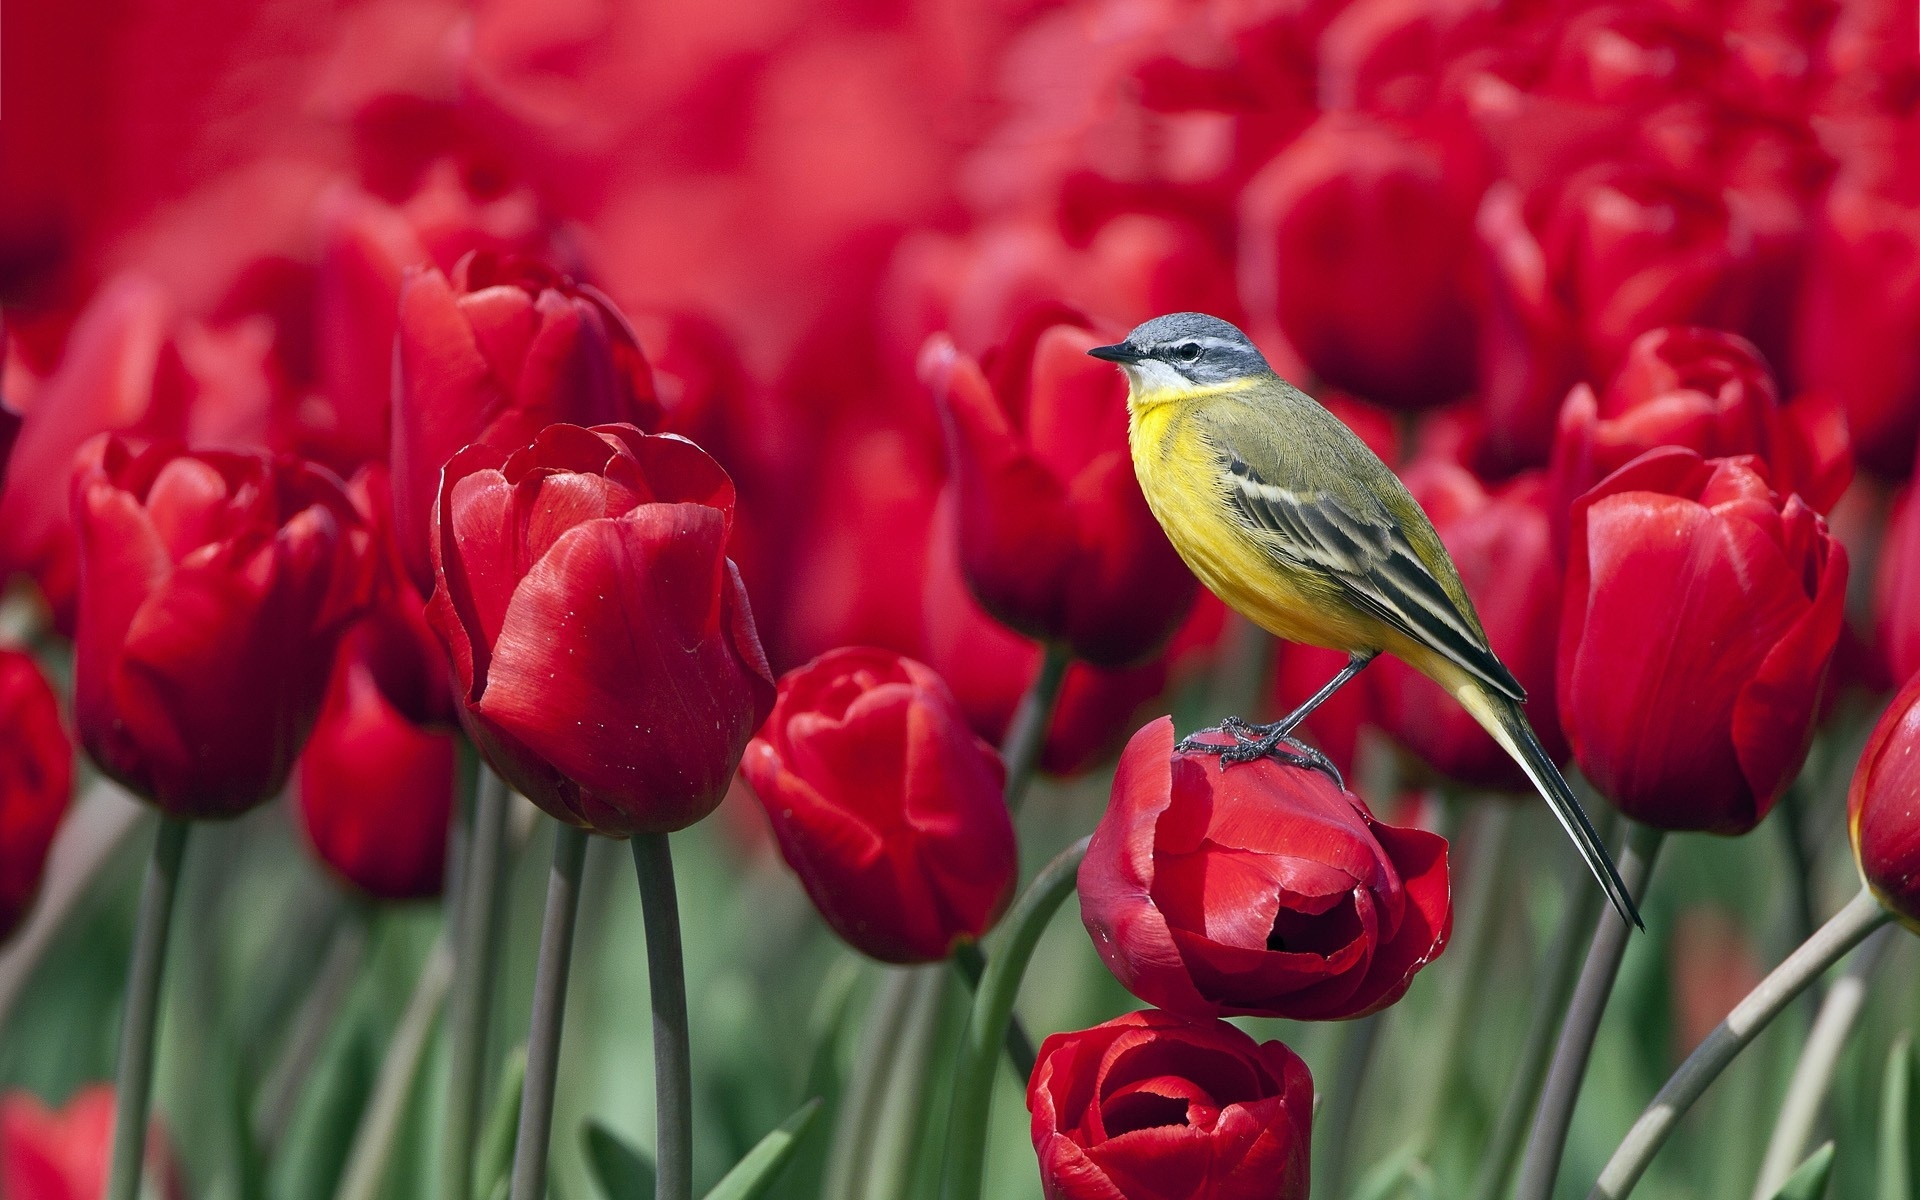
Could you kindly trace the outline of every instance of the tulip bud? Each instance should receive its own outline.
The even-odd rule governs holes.
[[[0,849],[0,940],[16,929],[30,907],[39,888],[48,852],[70,800],[73,749],[60,720],[56,695],[33,659],[15,650],[0,650],[0,727],[8,732],[0,744]]]
[[[885,962],[910,963],[945,959],[958,942],[976,940],[991,927],[1010,901],[1019,865],[1014,833],[1004,801],[1004,768],[993,749],[972,733],[946,685],[929,667],[886,650],[847,647],[827,653],[782,678],[771,718],[750,745],[741,769],[767,811],[783,853],[827,922],[854,947]]]
[[[1914,490],[1907,488],[1894,502],[1881,546],[1874,592],[1875,641],[1891,679],[1899,683],[1920,674],[1920,503],[1916,503]]]
[[[1796,495],[1783,499],[1773,492],[1757,458],[1705,459],[1690,450],[1667,448],[1644,455],[1580,498],[1572,508],[1568,566],[1560,627],[1557,680],[1562,723],[1581,768],[1605,796],[1632,818],[1662,829],[1742,833],[1759,823],[1797,772],[1808,748],[1827,667],[1840,633],[1847,573],[1846,551],[1829,536],[1824,520]]]
[[[341,634],[363,613],[371,590],[371,557],[366,530],[337,478],[298,459],[225,452],[188,452],[163,444],[139,450],[117,436],[107,436],[82,449],[73,482],[72,505],[79,546],[79,617],[75,667],[76,719],[82,743],[103,771],[177,817],[231,817],[273,797],[284,785],[318,712]]]
[[[1878,899],[1907,925],[1920,932],[1920,675],[1915,675],[1897,695],[1872,732],[1855,769],[1848,795],[1849,829],[1857,863],[1863,879]]]
[[[515,788],[560,820],[612,837],[680,829],[707,815],[721,801],[745,745],[771,706],[775,690],[738,573],[727,554],[736,494],[726,473],[698,447],[678,437],[645,435],[631,425],[581,426],[551,425],[521,449],[475,443],[447,463],[434,512],[434,583],[427,616],[453,662],[462,724],[491,765]]]
[[[1111,366],[1085,356],[1101,339],[1060,310],[1040,310],[1017,327],[1011,340],[976,364],[941,334],[929,339],[921,357],[921,374],[942,404],[958,493],[962,566],[972,591],[995,618],[1029,638],[1067,643],[1076,657],[1107,667],[1139,662],[1164,645],[1190,609],[1197,585],[1149,511],[1134,474],[1126,439],[1126,388]]]
[[[527,444],[547,425],[563,422],[589,426],[621,421],[653,429],[659,416],[650,369],[627,322],[612,302],[592,287],[578,284],[537,260],[476,252],[462,259],[450,280],[435,269],[412,274],[401,289],[391,449],[395,520],[402,553],[421,593],[431,592],[433,582],[428,545],[431,513],[443,466],[462,446],[481,442],[509,452]]]
[[[1189,1016],[1259,1015],[1300,1019],[1338,1019],[1370,1013],[1399,999],[1418,970],[1442,952],[1450,932],[1451,912],[1446,840],[1428,832],[1385,825],[1323,772],[1267,758],[1222,769],[1217,756],[1177,753],[1170,718],[1143,726],[1123,752],[1108,808],[1093,836],[1078,879],[1084,922],[1101,957],[1126,988],[1146,1002]]]
[[[15,1090],[0,1098],[0,1196],[25,1200],[96,1200],[106,1194],[114,1134],[115,1090],[110,1084],[96,1084],[77,1090],[62,1109],[52,1111],[31,1093]],[[180,1200],[185,1194],[177,1164],[166,1138],[155,1121],[147,1137],[145,1174],[155,1200]]]
[[[1051,1035],[1042,1043],[1026,1094],[1045,1197],[1058,1200],[1307,1200],[1314,1083],[1304,1062],[1279,1040],[1260,1043],[1228,1023],[1150,1010],[1128,1014],[1088,1030]]]

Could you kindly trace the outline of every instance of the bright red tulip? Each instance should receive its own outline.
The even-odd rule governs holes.
[[[1409,488],[1432,519],[1468,590],[1477,599],[1479,616],[1494,649],[1527,691],[1529,719],[1550,754],[1564,762],[1568,750],[1560,732],[1554,693],[1554,674],[1560,603],[1561,567],[1554,545],[1552,512],[1541,472],[1528,472],[1497,488],[1488,488],[1463,467],[1438,459],[1426,459],[1403,473]],[[1532,787],[1507,754],[1434,683],[1395,658],[1385,655],[1363,679],[1374,697],[1374,718],[1382,728],[1445,776],[1474,787],[1526,792]]]
[[[1877,897],[1905,923],[1920,931],[1920,675],[1914,676],[1898,694],[1874,728],[1858,762],[1848,794],[1849,831],[1861,876]]]
[[[650,369],[624,317],[600,292],[567,278],[538,260],[476,252],[461,260],[450,280],[435,269],[413,274],[401,288],[391,449],[395,518],[401,549],[420,591],[431,592],[430,516],[444,466],[454,453],[471,443],[484,443],[508,452],[528,444],[547,425],[563,422],[587,426],[624,422],[651,429],[659,418]]]
[[[0,650],[0,727],[8,731],[0,746],[0,940],[15,931],[35,898],[51,844],[71,798],[73,747],[61,722],[56,695],[33,659],[17,650]]]
[[[1889,676],[1896,684],[1920,675],[1920,506],[1911,487],[1895,499],[1881,545],[1874,594],[1875,640]]]
[[[1442,953],[1451,929],[1447,841],[1426,831],[1386,826],[1322,772],[1265,759],[1221,770],[1218,757],[1175,752],[1172,721],[1164,717],[1140,729],[1123,752],[1106,814],[1098,825],[1078,876],[1083,919],[1099,953],[1127,990],[1149,1003],[1190,1016],[1260,1015],[1298,1019],[1334,1019],[1363,1015],[1397,1001],[1419,969]]]
[[[223,452],[187,452],[166,444],[139,449],[116,435],[96,439],[81,452],[71,492],[79,545],[80,588],[76,659],[76,719],[82,743],[102,770],[177,817],[232,817],[272,797],[284,785],[319,710],[340,636],[364,610],[371,588],[371,553],[366,530],[336,477],[298,459]]]
[[[1085,1031],[1050,1035],[1042,1044],[1027,1091],[1033,1138],[1047,1200],[1307,1200],[1314,1083],[1304,1062],[1281,1041],[1259,1042],[1227,1022],[1149,1010],[1128,1014]]]
[[[961,942],[978,940],[1002,913],[1011,898],[1019,865],[1014,833],[1004,801],[1004,769],[995,751],[971,731],[945,683],[929,667],[891,652],[864,647],[833,650],[783,677],[770,719],[748,748],[741,770],[765,807],[783,852],[826,921],[855,948],[882,961],[905,963],[942,960]]]
[[[375,898],[396,901],[436,896],[442,891],[457,751],[455,735],[418,728],[384,697],[369,657],[370,643],[364,622],[341,648],[327,698],[298,766],[298,807],[301,823],[319,859],[345,880]]]
[[[941,334],[929,340],[921,356],[921,374],[943,406],[959,499],[961,560],[970,588],[994,617],[1027,637],[1068,644],[1075,656],[1105,667],[1139,662],[1164,645],[1190,608],[1197,585],[1155,521],[1135,480],[1127,445],[1125,386],[1118,373],[1084,353],[1102,339],[1058,309],[1038,311],[1017,326],[1011,339],[976,364]]]
[[[106,1193],[112,1145],[115,1099],[112,1085],[96,1084],[78,1090],[62,1109],[54,1110],[26,1091],[12,1091],[0,1100],[0,1195],[13,1200],[98,1200]],[[185,1194],[167,1139],[155,1123],[147,1138],[145,1177],[162,1200],[177,1200]]]
[[[1763,465],[1754,458],[1706,459],[1688,449],[1668,448],[1646,454],[1579,499],[1573,507],[1557,669],[1561,721],[1581,767],[1598,789],[1628,816],[1659,828],[1738,834],[1758,824],[1799,769],[1808,747],[1828,664],[1840,633],[1847,573],[1846,550],[1830,538],[1824,520],[1797,496],[1783,499],[1770,489]]]
[[[453,662],[463,724],[491,765],[521,792],[557,818],[611,837],[680,829],[702,818],[719,803],[748,740],[771,707],[775,690],[738,573],[727,554],[735,501],[732,482],[712,459],[684,438],[644,434],[630,425],[581,426],[551,425],[520,449],[474,444],[447,463],[435,509],[433,556],[435,584],[427,615]]]

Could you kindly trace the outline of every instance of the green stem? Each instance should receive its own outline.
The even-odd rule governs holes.
[[[307,981],[307,995],[297,1011],[283,1047],[260,1087],[253,1113],[253,1135],[257,1144],[268,1151],[277,1145],[290,1122],[302,1088],[352,990],[366,956],[369,938],[367,910],[355,905],[338,921],[318,971]]]
[[[692,1200],[692,1110],[690,1040],[680,922],[668,834],[635,835],[631,841],[643,910],[653,1022],[652,1031],[656,1094],[656,1200]]]
[[[1065,674],[1071,662],[1071,652],[1063,645],[1046,642],[1034,679],[1019,703],[1002,743],[1001,752],[1006,769],[1006,802],[1011,810],[1018,812],[1044,747],[1045,738],[1057,705]]]
[[[1024,1084],[1030,1077],[1036,1060],[1034,1043],[1017,1014],[1013,1014],[1009,1020],[1005,1045],[1007,1059],[1017,1079]],[[954,951],[953,960],[956,968],[971,990],[977,993],[986,968],[986,958],[976,942],[964,942]]]
[[[869,1003],[862,1038],[851,1077],[838,1110],[821,1196],[850,1197],[862,1195],[872,1160],[872,1145],[878,1112],[883,1104],[892,1065],[895,1061],[905,1019],[920,973],[914,969],[890,968],[878,993]]]
[[[1501,1200],[1519,1155],[1556,1046],[1556,1034],[1568,1007],[1582,961],[1580,950],[1584,933],[1594,926],[1603,902],[1603,893],[1583,876],[1571,888],[1549,941],[1542,977],[1537,984],[1519,1056],[1470,1194],[1473,1200]]]
[[[144,1161],[160,995],[170,923],[189,826],[183,819],[162,814],[143,885],[130,969],[117,1072],[113,1149],[106,1200],[137,1200]]]
[[[913,969],[914,984],[905,1003],[897,1050],[889,1067],[873,1120],[863,1187],[850,1200],[904,1200],[915,1195],[916,1166],[925,1155],[938,1153],[936,1114],[932,1113],[934,1066],[944,1047],[942,1015],[951,989],[949,974],[934,964]]]
[[[1056,856],[1039,873],[1015,904],[1004,923],[1004,943],[988,963],[975,997],[969,1023],[958,1054],[946,1163],[947,1200],[979,1200],[984,1180],[988,1124],[996,1063],[1001,1054],[1019,986],[1042,934],[1058,908],[1074,890],[1079,867],[1090,840],[1083,837]]]
[[[1559,1039],[1521,1164],[1516,1200],[1547,1200],[1552,1194],[1572,1117],[1592,1048],[1631,930],[1626,920],[1604,912],[1592,939]],[[1643,898],[1646,884],[1664,836],[1662,831],[1629,821],[1626,850],[1619,860],[1620,876],[1637,903]]]
[[[447,998],[454,971],[453,957],[444,937],[434,942],[382,1059],[373,1088],[352,1142],[337,1194],[338,1200],[374,1200],[380,1193],[413,1089],[434,1025]]]
[[[1354,1152],[1354,1130],[1360,1099],[1379,1038],[1384,1013],[1376,1012],[1343,1024],[1341,1039],[1332,1077],[1323,1090],[1325,1111],[1315,1122],[1316,1143],[1313,1153],[1321,1165],[1316,1172],[1315,1184],[1317,1193],[1336,1198],[1344,1195],[1347,1169]]]
[[[542,1200],[546,1191],[546,1172],[569,968],[588,834],[585,829],[555,821],[554,858],[550,876],[537,963],[527,1054],[527,1065],[516,1141],[510,1193],[511,1200]]]
[[[1891,929],[1870,936],[1825,997],[1792,1075],[1755,1184],[1754,1200],[1771,1200],[1804,1159],[1842,1051],[1867,999],[1869,979],[1880,964],[1894,936]]]
[[[1787,1005],[1862,940],[1892,917],[1865,888],[1761,981],[1696,1048],[1662,1088],[1614,1152],[1591,1191],[1588,1200],[1619,1200],[1629,1194],[1684,1114],[1741,1051],[1753,1041]]]
[[[447,1098],[441,1137],[438,1175],[441,1182],[440,1200],[471,1200],[474,1140],[485,1095],[485,1069],[488,1029],[498,965],[506,895],[504,882],[506,827],[511,791],[492,769],[480,766],[470,832],[464,846],[452,913],[455,975],[449,1001]]]

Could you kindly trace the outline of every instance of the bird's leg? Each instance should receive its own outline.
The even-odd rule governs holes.
[[[1292,732],[1303,720],[1369,664],[1378,651],[1353,652],[1342,670],[1305,702],[1280,720],[1267,725],[1251,724],[1238,717],[1227,717],[1219,726],[1198,732],[1181,741],[1176,748],[1185,753],[1210,753],[1219,755],[1222,767],[1273,755],[1295,765],[1323,770],[1344,788],[1343,778],[1332,762],[1321,752],[1291,736]],[[1233,736],[1236,744],[1226,745],[1197,742],[1200,735],[1225,732]]]

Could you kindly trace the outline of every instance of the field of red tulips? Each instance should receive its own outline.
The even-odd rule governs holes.
[[[0,1200],[1711,1200],[1920,1200],[1920,419],[1920,5],[1896,0],[23,0],[5,12],[0,112]]]

